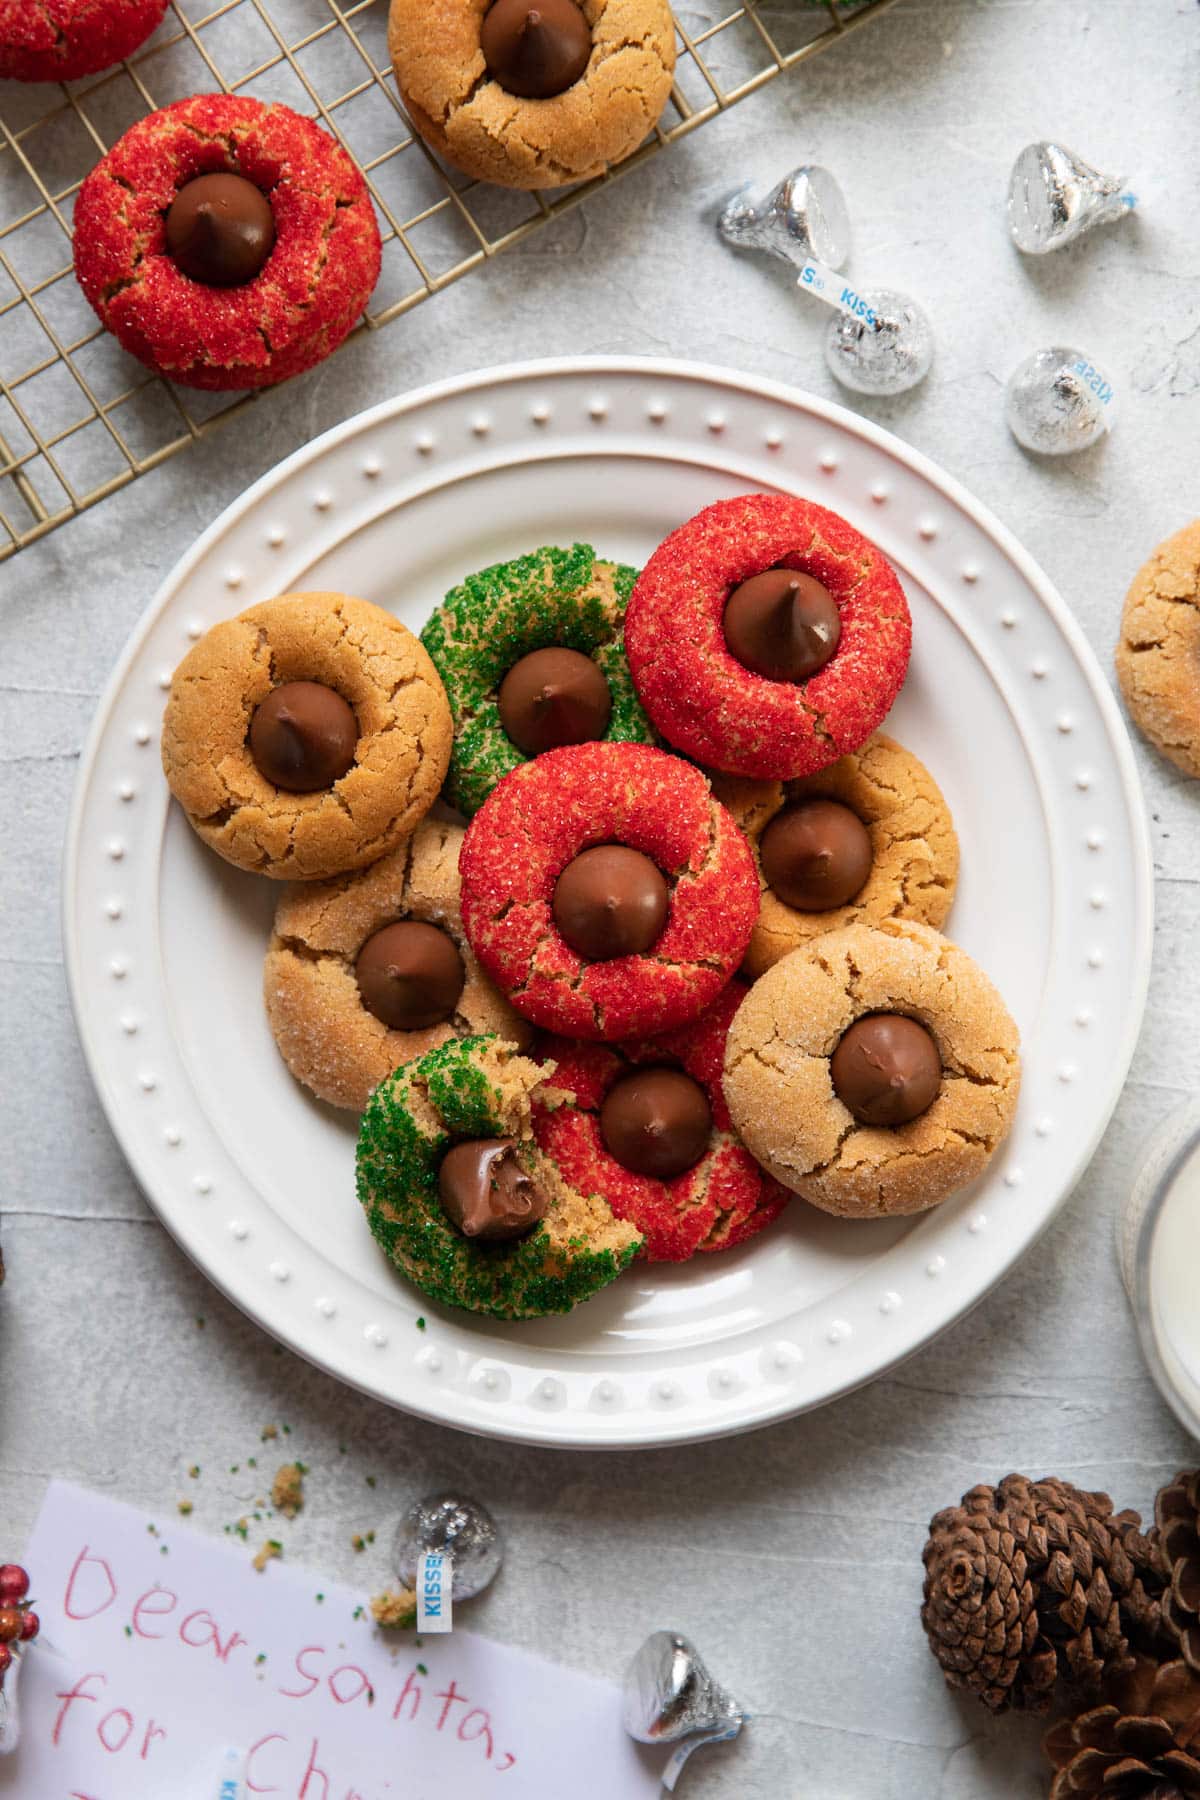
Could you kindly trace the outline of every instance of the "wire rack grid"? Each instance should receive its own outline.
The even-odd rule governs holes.
[[[87,171],[137,117],[193,92],[222,90],[282,101],[315,117],[337,136],[366,175],[384,239],[382,274],[359,331],[381,328],[709,119],[878,15],[893,0],[675,0],[678,66],[669,106],[653,136],[621,169],[554,194],[513,192],[470,181],[437,158],[411,129],[399,99],[386,48],[387,0],[172,0],[164,24],[137,56],[100,76],[63,85],[0,83],[0,561],[137,478],[241,410],[255,397],[187,391],[149,373],[101,329],[75,283],[71,262],[72,210]]]

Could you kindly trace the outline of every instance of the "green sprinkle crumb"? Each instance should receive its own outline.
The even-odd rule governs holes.
[[[426,1328],[426,1319],[422,1316],[418,1316],[415,1322],[418,1330],[423,1332]]]
[[[178,1511],[180,1515],[186,1517],[192,1514],[194,1509],[192,1501],[184,1499],[178,1502]]]
[[[428,1667],[422,1662],[418,1662],[416,1665],[417,1672],[424,1676],[428,1676]]]

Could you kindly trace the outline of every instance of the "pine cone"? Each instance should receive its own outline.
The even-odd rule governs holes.
[[[1085,1492],[1054,1478],[1036,1483],[1012,1474],[994,1488],[979,1486],[933,1520],[924,1554],[926,1573],[922,1619],[933,1651],[951,1685],[970,1689],[994,1712],[1011,1706],[1039,1712],[1047,1709],[1054,1684],[1061,1676],[1084,1690],[1097,1690],[1104,1673],[1128,1660],[1131,1641],[1150,1644],[1160,1625],[1154,1554],[1135,1513],[1113,1514],[1109,1496]]]
[[[1183,1472],[1160,1491],[1155,1503],[1157,1548],[1163,1577],[1168,1585],[1163,1597],[1162,1622],[1166,1634],[1173,1641],[1189,1668],[1200,1675],[1200,1470]]]
[[[1106,1680],[1105,1704],[1055,1725],[1044,1739],[1045,1750],[1056,1772],[1049,1800],[1200,1800],[1200,1759],[1196,1754],[1200,1731],[1200,1679],[1182,1660],[1160,1665],[1141,1655]]]

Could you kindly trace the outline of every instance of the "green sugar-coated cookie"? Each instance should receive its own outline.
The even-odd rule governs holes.
[[[576,544],[570,550],[548,546],[472,575],[449,593],[420,636],[443,681],[454,717],[454,742],[445,798],[469,817],[478,809],[498,782],[526,759],[501,725],[497,694],[503,678],[522,656],[555,645],[591,656],[608,682],[612,703],[606,741],[656,743],[655,735],[637,698],[624,654],[623,625],[626,605],[638,573],[633,567],[598,561],[590,545]]]
[[[532,1139],[531,1100],[551,1076],[554,1064],[539,1064],[521,1055],[515,1046],[491,1035],[450,1040],[416,1061],[401,1066],[374,1091],[361,1122],[357,1153],[357,1189],[373,1234],[395,1266],[431,1298],[446,1305],[511,1319],[563,1313],[615,1279],[643,1242],[635,1228],[616,1219],[604,1201],[572,1190]],[[551,1198],[545,1218],[527,1235],[514,1241],[486,1243],[463,1236],[444,1214],[439,1200],[438,1171],[443,1156],[454,1142],[480,1137],[516,1138],[526,1172]]]

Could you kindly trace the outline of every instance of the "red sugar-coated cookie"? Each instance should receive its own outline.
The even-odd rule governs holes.
[[[660,1032],[697,1017],[728,981],[741,961],[758,912],[758,883],[748,843],[699,770],[657,749],[630,743],[595,742],[555,750],[517,768],[496,787],[467,829],[460,857],[463,926],[479,962],[520,1013],[545,1029],[582,1039],[618,1039]],[[564,866],[589,845],[621,843],[652,857],[669,881],[671,900],[667,925],[649,953],[587,963],[562,940],[551,911],[555,884]]]
[[[130,56],[155,30],[165,15],[166,0],[0,0],[0,78],[31,82],[66,81],[98,72]]]
[[[140,360],[182,385],[217,391],[272,385],[316,365],[343,341],[361,314],[379,275],[381,249],[378,227],[364,180],[341,146],[315,123],[284,106],[242,97],[207,95],[182,100],[137,122],[90,173],[81,187],[75,210],[75,270],[83,290],[104,325]],[[240,287],[213,287],[186,277],[165,249],[165,215],[178,189],[202,174],[236,172],[257,185],[269,199],[275,221],[275,245],[258,275]]]
[[[571,1094],[573,1104],[534,1105],[534,1133],[539,1146],[552,1158],[565,1180],[582,1194],[601,1196],[618,1218],[630,1222],[645,1236],[639,1256],[646,1261],[683,1262],[696,1253],[725,1250],[758,1233],[779,1214],[791,1195],[759,1166],[734,1134],[722,1087],[725,1044],[730,1024],[747,990],[740,981],[731,982],[697,1020],[672,1032],[611,1047],[565,1040],[546,1034],[538,1040],[536,1055],[557,1065],[548,1087]],[[598,1114],[609,1088],[634,1065],[679,1066],[705,1089],[714,1118],[709,1148],[695,1167],[668,1181],[630,1173],[613,1158],[604,1144]]]
[[[626,614],[625,641],[629,664],[642,705],[663,737],[684,753],[725,773],[790,780],[814,772],[859,747],[882,721],[903,683],[911,647],[911,617],[899,580],[879,550],[836,513],[793,496],[757,494],[717,502],[674,531],[651,556],[632,593]],[[842,636],[832,660],[804,683],[777,682],[755,674],[732,657],[721,629],[725,604],[732,587],[776,565],[793,568],[815,577],[829,590],[838,606]]]

